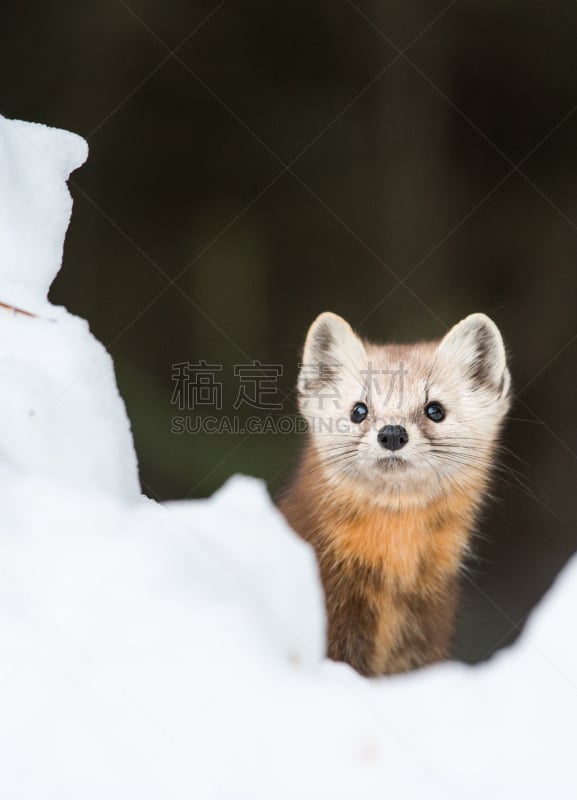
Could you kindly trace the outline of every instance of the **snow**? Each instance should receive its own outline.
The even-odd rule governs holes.
[[[60,267],[65,233],[73,204],[65,182],[70,172],[85,161],[88,149],[84,140],[74,134],[31,123],[0,119],[0,302],[27,313],[12,313],[0,307],[0,372],[3,381],[0,396],[0,453],[2,461],[28,473],[41,473],[86,489],[99,489],[133,499],[140,497],[136,458],[124,405],[118,393],[112,362],[102,345],[91,336],[86,322],[49,303],[46,294]]]
[[[409,675],[368,681],[346,666],[323,660],[325,624],[322,595],[313,553],[287,526],[258,481],[237,475],[209,500],[158,504],[140,495],[135,455],[125,410],[117,390],[111,360],[80,319],[50,305],[45,295],[57,269],[70,208],[64,180],[84,160],[85,148],[77,136],[0,118],[1,227],[0,235],[0,301],[38,314],[32,318],[0,308],[0,666],[0,798],[7,800],[169,800],[184,798],[239,800],[323,800],[575,797],[573,720],[577,717],[577,649],[573,635],[577,588],[577,560],[570,563],[532,618],[519,643],[478,668],[449,663]],[[50,197],[50,220],[43,218]]]
[[[13,304],[31,311],[42,311],[47,304],[48,290],[60,267],[65,233],[70,219],[72,201],[65,182],[71,172],[85,162],[88,151],[86,143],[81,137],[66,131],[52,129],[40,124],[11,120],[0,116],[0,250],[2,257],[2,268],[0,276],[0,295],[11,295]]]

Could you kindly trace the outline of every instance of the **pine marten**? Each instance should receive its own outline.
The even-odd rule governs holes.
[[[461,569],[469,548],[477,514],[486,494],[500,430],[509,405],[510,379],[502,337],[496,325],[484,314],[472,314],[453,327],[442,340],[405,345],[378,345],[361,340],[343,318],[329,312],[321,314],[308,330],[298,382],[299,408],[308,423],[307,443],[294,478],[277,502],[292,528],[315,548],[325,594],[328,623],[328,657],[347,662],[363,675],[371,676],[401,672],[448,658],[453,633]]]

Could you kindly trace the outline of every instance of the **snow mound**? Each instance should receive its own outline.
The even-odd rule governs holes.
[[[368,681],[344,665],[323,661],[325,626],[322,594],[313,552],[290,530],[258,481],[236,476],[209,500],[158,504],[139,495],[134,445],[109,358],[82,321],[49,306],[50,317],[30,317],[0,309],[0,577],[0,797],[16,800],[181,800],[352,800],[466,798],[573,798],[576,793],[573,722],[577,714],[577,649],[572,631],[577,594],[577,559],[572,562],[534,616],[519,644],[478,668],[449,663],[406,676]],[[33,127],[39,149],[50,154],[53,166],[53,232],[39,228],[38,255],[46,235],[55,254],[68,217],[64,179],[84,152],[76,137]],[[41,167],[18,137],[19,124],[1,120],[0,130],[13,149],[0,155],[0,174],[14,174],[16,195]],[[15,288],[5,301],[44,300],[47,278],[39,259],[37,284],[32,272],[11,272],[18,259],[0,263],[0,290]],[[16,242],[26,220],[17,219],[4,240]]]
[[[71,172],[83,164],[88,154],[87,143],[80,137],[66,131],[53,129],[39,124],[6,119],[0,115],[0,264],[0,301],[35,312],[41,312],[48,305],[47,293],[60,267],[65,234],[71,215],[72,201],[65,182]]]
[[[0,562],[7,579],[0,578],[1,606],[4,610],[0,691],[0,755],[6,767],[0,776],[0,795],[49,796],[93,798],[204,797],[219,796],[213,785],[227,784],[226,794],[254,785],[256,748],[280,771],[288,755],[277,751],[274,717],[281,694],[296,695],[287,703],[289,714],[307,714],[296,702],[298,676],[317,669],[322,657],[324,633],[321,595],[313,553],[289,531],[258,481],[236,478],[211,500],[163,507],[144,500],[132,506],[25,479],[5,479],[0,482],[0,504],[15,509],[12,526],[0,538]],[[34,504],[24,502],[33,492]],[[28,767],[33,753],[34,769]]]
[[[90,333],[86,322],[49,303],[46,294],[60,266],[63,243],[73,204],[65,182],[70,172],[85,161],[88,146],[79,136],[39,125],[0,118],[0,303],[21,310],[12,311],[0,305],[0,373],[3,382],[0,397],[0,459],[30,473],[40,472],[79,487],[112,492],[131,500],[140,495],[136,458],[125,408],[118,392],[111,358]]]

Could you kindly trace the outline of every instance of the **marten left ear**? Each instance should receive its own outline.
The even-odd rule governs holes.
[[[366,361],[366,356],[362,342],[345,320],[339,316],[330,312],[324,312],[317,317],[310,327],[306,338],[298,381],[298,390],[301,397],[317,393],[326,385],[336,385],[345,373],[362,369]]]
[[[465,370],[467,375],[476,385],[493,390],[501,397],[505,397],[509,392],[510,384],[510,376],[506,361],[506,353],[499,329],[489,317],[481,313],[476,313],[468,316],[453,327],[442,340],[438,351],[440,355],[447,357],[454,363],[459,363]]]

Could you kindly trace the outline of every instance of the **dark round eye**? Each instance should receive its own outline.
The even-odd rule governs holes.
[[[435,402],[431,402],[426,405],[425,409],[425,413],[431,421],[438,423],[442,421],[445,417],[445,411],[443,407],[440,403]]]
[[[353,423],[358,424],[362,422],[368,415],[368,408],[365,403],[360,402],[355,404],[352,410],[350,419]]]

